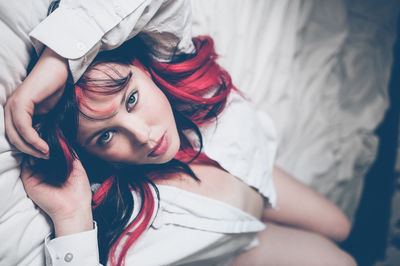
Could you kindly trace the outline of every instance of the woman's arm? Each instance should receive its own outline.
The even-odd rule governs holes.
[[[136,1],[119,1],[119,5],[107,0],[73,1],[61,1],[60,6],[30,33],[31,39],[38,53],[47,46],[41,56],[35,68],[9,99],[5,111],[6,132],[9,139],[20,151],[37,157],[46,158],[48,154],[48,145],[40,138],[32,127],[32,116],[35,112],[43,113],[47,110],[52,108],[62,93],[62,88],[67,78],[68,67],[74,81],[77,81],[95,57],[99,51],[116,48],[129,38],[141,33],[145,42],[152,46],[152,54],[156,59],[165,61],[172,59],[172,54],[193,52],[194,48],[191,39],[191,9],[188,1],[177,0],[152,1],[148,0]],[[51,98],[46,107],[41,110],[37,107],[41,100],[48,99],[45,97]]]
[[[141,0],[137,1],[125,0],[108,1],[104,0],[88,0],[84,1],[72,0],[70,1],[61,1],[59,7],[38,25],[30,34],[31,39],[38,53],[43,46],[49,47],[62,57],[67,58],[73,80],[77,81],[100,51],[115,49],[129,39],[139,34],[145,36],[145,41],[150,45],[154,55],[161,53],[168,53],[160,55],[159,59],[168,59],[172,53],[180,53],[193,52],[194,47],[191,41],[191,11],[190,2],[186,0]]]
[[[7,136],[10,142],[18,149],[23,152],[37,157],[46,158],[48,157],[49,148],[46,142],[40,138],[37,132],[32,127],[32,116],[36,113],[47,113],[56,103],[63,93],[63,88],[68,76],[67,60],[61,57],[49,48],[46,48],[31,72],[27,77],[8,99],[5,108],[5,124]]]
[[[273,178],[277,192],[278,197],[276,209],[269,209],[264,211],[263,220],[288,225],[315,232],[325,236],[331,239],[339,242],[345,240],[349,234],[351,225],[348,219],[338,206],[337,206],[324,197],[305,185],[296,180],[276,165],[273,170]]]

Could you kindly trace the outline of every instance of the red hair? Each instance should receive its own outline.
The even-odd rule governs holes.
[[[179,62],[169,63],[161,63],[150,59],[148,51],[139,38],[133,38],[115,50],[100,53],[95,59],[89,68],[101,63],[131,64],[135,58],[142,62],[152,77],[154,81],[165,94],[170,102],[173,110],[181,142],[180,150],[174,159],[162,165],[144,166],[127,166],[116,168],[98,158],[86,153],[77,142],[77,135],[79,112],[78,103],[86,104],[84,90],[90,91],[92,80],[84,75],[73,89],[67,88],[57,105],[45,116],[39,119],[38,130],[41,136],[50,145],[50,160],[36,159],[33,168],[39,173],[43,173],[46,178],[44,182],[60,186],[66,181],[72,169],[72,164],[74,157],[79,157],[91,181],[102,184],[93,197],[93,215],[98,225],[99,246],[100,262],[105,264],[109,261],[111,265],[123,265],[127,252],[148,228],[154,213],[156,200],[151,189],[151,185],[158,191],[150,179],[158,174],[177,172],[184,172],[198,180],[188,165],[193,161],[220,166],[214,161],[201,152],[202,144],[202,138],[198,127],[213,122],[225,106],[227,97],[233,88],[230,75],[216,63],[217,56],[214,49],[213,40],[209,37],[203,36],[192,39],[196,49],[196,53],[192,55],[178,55]],[[122,87],[127,78],[115,79],[111,76],[109,82],[104,82],[99,86],[105,88],[106,94],[112,94]],[[132,194],[133,189],[141,195],[141,207],[137,216],[131,221],[134,204]],[[200,144],[200,149],[194,149],[191,143],[185,134],[186,129],[197,134]]]
[[[228,95],[234,87],[228,73],[216,63],[217,56],[214,49],[213,39],[204,36],[193,39],[197,52],[192,58],[178,63],[162,63],[152,60],[148,61],[143,65],[143,69],[148,70],[153,80],[165,94],[171,103],[177,123],[178,128],[181,132],[188,128],[193,128],[199,136],[201,141],[201,134],[197,127],[205,125],[214,121],[219,113],[224,109]],[[110,248],[108,254],[108,260],[111,265],[123,265],[125,257],[129,249],[148,228],[154,213],[156,200],[151,189],[151,184],[145,182],[142,186],[142,204],[138,215],[122,232]],[[187,164],[193,161],[213,165],[220,167],[218,163],[194,148],[186,135],[182,133],[180,150],[175,157],[176,160]],[[118,179],[112,176],[105,180],[93,196],[93,208],[94,212],[105,201],[112,187]],[[91,81],[84,76],[75,87],[77,102],[85,104],[84,93]],[[163,172],[158,170],[148,170],[145,175],[151,179]],[[99,63],[108,62],[107,58],[96,60],[92,67]],[[114,89],[105,92],[118,91],[119,86],[114,86]],[[130,58],[128,62],[133,62],[134,58]],[[181,123],[186,125],[179,128]],[[122,50],[123,55],[127,50]]]
[[[192,40],[197,50],[196,56],[190,60],[175,64],[165,63],[154,61],[149,69],[152,75],[154,81],[178,99],[197,104],[202,104],[208,108],[191,116],[192,121],[199,126],[209,123],[212,119],[207,118],[208,111],[216,105],[221,104],[222,108],[215,114],[220,114],[226,103],[226,99],[232,88],[236,90],[232,83],[230,75],[216,63],[217,55],[215,52],[213,40],[207,36],[201,36]],[[181,76],[185,76],[174,83],[173,79],[165,79],[169,77]]]

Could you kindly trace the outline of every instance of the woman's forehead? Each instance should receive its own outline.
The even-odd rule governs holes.
[[[127,76],[131,70],[132,66],[119,64],[115,63],[110,63],[106,62],[108,63],[100,63],[92,67],[85,73],[85,77],[91,79],[104,79],[111,78],[115,79],[122,78]]]
[[[122,65],[106,63],[106,64],[97,65],[88,72],[85,78],[91,81],[76,87],[76,93],[79,107],[82,117],[95,120],[102,120],[112,116],[117,110],[126,96],[127,89],[131,80],[131,67]],[[120,84],[120,81],[125,79],[124,83]],[[83,90],[81,86],[85,88]]]
[[[121,104],[125,101],[127,91],[131,84],[136,78],[141,79],[142,76],[150,75],[145,67],[138,60],[134,60],[131,65],[127,65],[107,62],[98,64],[90,68],[85,74],[82,84],[78,83],[76,90],[78,105],[81,112],[81,116],[89,120],[104,120],[114,115],[123,104]]]
[[[133,70],[133,69],[142,71],[143,72],[148,72],[147,68],[139,61],[139,60],[135,59],[130,63],[132,64],[127,64],[111,62],[105,62],[99,63],[95,65],[88,69],[88,70],[85,74],[86,77],[93,78],[104,78],[105,76],[109,77],[110,76],[114,78],[116,77],[115,75],[119,76],[120,75],[124,75],[126,76],[129,72]]]

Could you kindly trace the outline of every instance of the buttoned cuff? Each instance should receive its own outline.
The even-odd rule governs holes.
[[[116,26],[126,17],[133,12],[145,2],[145,0],[130,0],[98,1],[94,0],[80,1],[76,1],[67,0],[61,2],[59,7],[38,25],[30,34],[31,39],[38,53],[43,44],[49,47],[64,58],[71,59],[76,59],[83,56],[101,40],[102,36]]]
[[[164,62],[174,61],[174,55],[195,53],[195,49],[191,39],[191,10],[189,1],[167,0],[111,0],[107,1],[91,0],[80,1],[74,0],[63,0],[58,8],[45,19],[30,33],[30,38],[39,56],[44,45],[50,48],[58,54],[68,60],[70,72],[74,83],[78,80],[93,60],[99,51],[114,49],[125,41],[139,33],[143,34],[143,38],[150,47],[152,56],[157,60]]]
[[[79,266],[83,265],[92,266],[99,266],[99,257],[97,239],[97,226],[94,221],[94,229],[89,231],[59,237],[52,239],[50,233],[45,239],[45,247],[46,265],[48,266],[52,265],[57,266]]]
[[[132,28],[135,23],[140,17],[143,11],[144,7],[148,5],[149,0],[115,0],[105,1],[89,0],[83,1],[63,0],[58,8],[31,31],[29,35],[37,53],[39,56],[44,46],[47,46],[61,56],[69,60],[69,65],[74,82],[77,81],[101,49],[101,42],[103,37],[130,15]]]

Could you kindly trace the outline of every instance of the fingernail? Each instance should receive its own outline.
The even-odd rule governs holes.
[[[40,156],[42,159],[47,159],[45,160],[49,159],[49,155],[48,154],[44,154]]]

